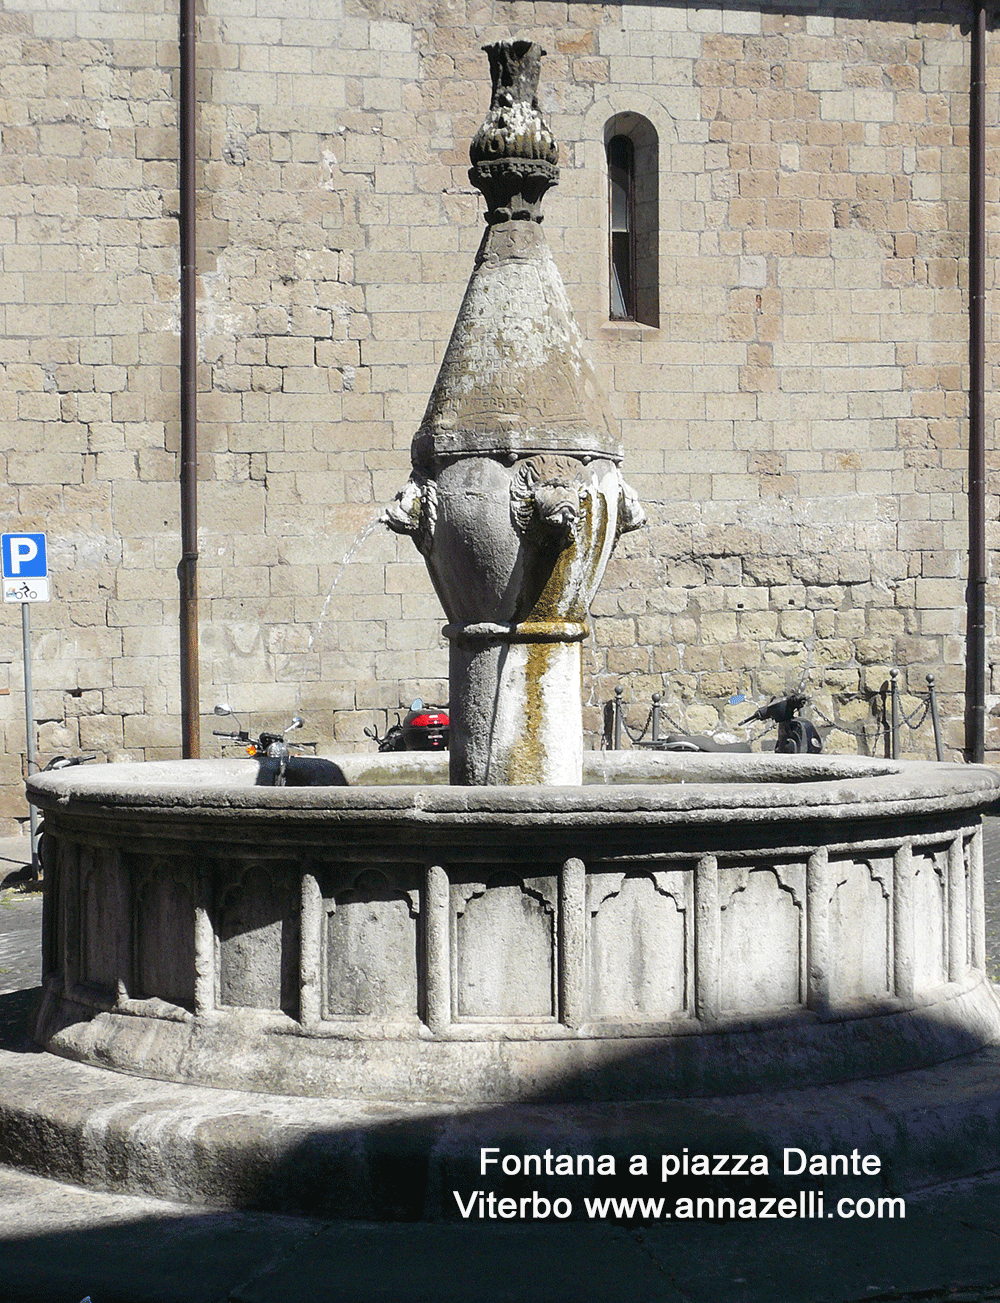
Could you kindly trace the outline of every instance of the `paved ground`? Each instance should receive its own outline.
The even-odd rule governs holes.
[[[1000,1220],[1000,1185],[983,1181],[910,1203],[905,1222],[691,1224],[687,1227],[500,1224],[378,1226],[190,1208],[126,1196],[102,1195],[0,1168],[3,1225],[0,1229],[0,1295],[6,1303],[77,1303],[86,1295],[96,1303],[309,1303],[613,1303],[889,1303],[961,1303],[1000,1298],[997,1225]]]
[[[1000,1174],[908,1197],[904,1218],[743,1221],[608,1225],[481,1221],[467,1223],[372,1225],[198,1208],[68,1186],[34,1175],[0,1167],[0,1303],[194,1303],[567,1303],[834,1303],[979,1303],[1000,1299]],[[9,1032],[26,1026],[39,982],[40,894],[10,887],[0,892],[0,1020]],[[987,830],[988,955],[1000,974],[1000,819]],[[0,880],[26,860],[24,840],[0,839]]]
[[[40,958],[39,943],[41,924],[42,900],[40,891],[26,894],[9,890],[0,890],[0,995],[38,985],[40,980]]]
[[[40,980],[40,947],[42,900],[37,884],[21,881],[27,876],[30,865],[30,845],[27,837],[0,837],[0,995],[39,986]]]
[[[1000,1297],[1000,1183],[985,1179],[909,1202],[904,1221],[744,1222],[609,1226],[512,1223],[365,1225],[191,1208],[146,1199],[96,1193],[0,1168],[0,1299],[12,1303],[136,1303],[526,1303],[889,1303],[972,1303]]]

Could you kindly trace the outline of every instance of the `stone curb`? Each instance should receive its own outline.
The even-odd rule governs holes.
[[[789,1193],[790,1184],[867,1195],[904,1193],[1000,1168],[1000,1046],[937,1068],[834,1086],[750,1096],[629,1105],[514,1106],[457,1110],[433,1105],[388,1105],[272,1096],[183,1086],[135,1078],[33,1052],[0,1051],[0,1163],[90,1187],[194,1203],[376,1221],[458,1219],[454,1191],[501,1190],[504,1178],[480,1174],[480,1150],[490,1146],[503,1153],[611,1153],[622,1178],[632,1154],[645,1153],[657,1169],[662,1153],[760,1153],[769,1157],[768,1180],[697,1189],[698,1194]],[[781,1174],[781,1156],[786,1146],[812,1153],[876,1154],[882,1162],[879,1176],[841,1181]],[[642,1193],[631,1180],[541,1178],[509,1186],[512,1193],[538,1191],[549,1194]]]

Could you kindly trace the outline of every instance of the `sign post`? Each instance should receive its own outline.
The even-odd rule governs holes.
[[[4,604],[21,603],[27,770],[30,776],[36,771],[35,746],[35,727],[31,667],[30,607],[32,603],[50,600],[50,587],[47,568],[46,537],[44,533],[17,534],[0,534],[0,559],[2,565],[3,598]],[[36,878],[39,872],[37,810],[29,802],[30,835],[33,873]]]

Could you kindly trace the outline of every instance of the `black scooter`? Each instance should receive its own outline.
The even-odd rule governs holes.
[[[747,724],[754,721],[772,721],[778,723],[778,732],[774,752],[784,754],[819,754],[822,750],[822,741],[815,727],[807,720],[797,717],[808,702],[808,698],[802,694],[796,693],[770,702],[759,708],[742,723]]]
[[[303,719],[295,715],[283,733],[262,731],[254,738],[246,728],[228,732],[213,730],[213,735],[244,747],[248,755],[260,759],[267,759],[275,762],[272,775],[272,785],[278,787],[286,786],[288,765],[291,755],[291,746],[311,748],[315,751],[316,742],[305,742],[289,743],[285,735],[302,727]],[[236,714],[230,707],[220,704],[213,709],[216,716],[232,716]]]

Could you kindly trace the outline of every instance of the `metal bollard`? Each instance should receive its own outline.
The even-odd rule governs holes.
[[[622,702],[623,690],[622,686],[618,685],[615,689],[615,694],[613,724],[613,749],[617,750],[621,749],[622,730],[622,718],[623,706]]]
[[[654,744],[658,742],[660,738],[660,720],[662,695],[658,692],[653,694],[652,700],[651,725],[651,740]]]
[[[944,758],[941,737],[935,683],[935,677],[933,673],[927,673],[926,678],[929,696],[929,705],[932,723],[937,761],[941,762]]]
[[[898,682],[899,674],[898,670],[894,668],[890,670],[891,729],[891,757],[894,761],[899,758],[899,730],[900,726],[899,707],[899,686]]]

